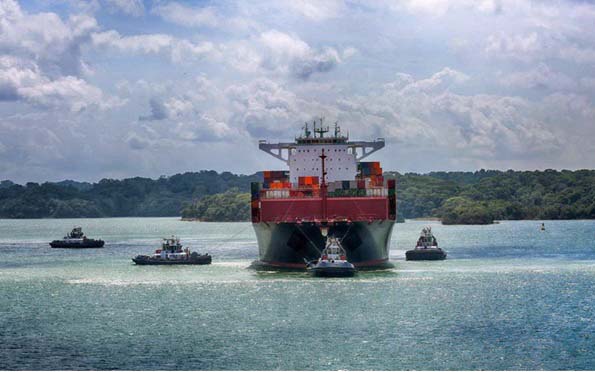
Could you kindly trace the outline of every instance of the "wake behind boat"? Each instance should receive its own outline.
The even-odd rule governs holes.
[[[431,231],[431,227],[427,227],[422,229],[422,231],[416,245],[415,249],[406,252],[406,260],[444,260],[447,255],[445,251],[438,247],[437,241]]]
[[[164,238],[161,249],[157,249],[153,255],[139,255],[132,259],[133,262],[138,265],[201,265],[210,264],[213,258],[208,254],[199,254],[196,252],[191,252],[189,248],[183,248],[179,238],[173,236],[170,238]]]
[[[104,245],[104,241],[100,239],[90,239],[86,237],[82,231],[82,227],[74,227],[70,233],[61,240],[54,240],[48,244],[53,248],[75,248],[73,249],[82,248],[102,248]]]

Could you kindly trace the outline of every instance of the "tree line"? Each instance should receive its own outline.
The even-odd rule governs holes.
[[[157,216],[180,216],[208,221],[249,221],[249,190],[251,181],[262,181],[262,174],[236,175],[228,172],[202,171],[192,172],[154,179],[137,177],[120,180],[104,179],[96,183],[70,181],[38,183],[16,184],[9,181],[0,181],[0,218],[39,218]],[[384,177],[397,179],[398,216],[402,218],[420,218],[429,217],[440,218],[446,224],[479,224],[490,223],[495,220],[538,219],[595,219],[595,170],[496,171],[492,170],[481,170],[474,172],[433,172],[426,174],[386,172]]]

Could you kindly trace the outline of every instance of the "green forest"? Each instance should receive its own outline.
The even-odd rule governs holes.
[[[8,181],[0,181],[0,218],[57,218],[151,216],[180,216],[183,209],[207,196],[223,193],[230,190],[237,192],[249,192],[251,182],[261,180],[258,175],[236,175],[228,172],[218,173],[214,171],[191,172],[155,179],[137,177],[120,180],[104,179],[94,184],[72,181],[64,181],[56,183],[47,182],[42,184],[32,183],[18,185]]]
[[[122,180],[104,179],[96,183],[70,181],[18,184],[7,181],[0,182],[0,218],[69,218],[92,217],[155,216],[179,216],[206,221],[249,221],[249,190],[251,181],[261,181],[262,174],[236,175],[228,172],[202,171],[181,174],[155,179],[136,177]],[[475,172],[433,172],[425,174],[387,172],[384,177],[397,179],[398,216],[402,218],[440,218],[444,224],[484,224],[499,220],[538,219],[595,219],[595,170],[559,171],[554,170],[536,171],[511,171],[480,170]]]

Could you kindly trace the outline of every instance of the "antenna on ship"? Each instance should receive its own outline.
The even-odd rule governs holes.
[[[309,132],[308,122],[305,122],[305,126],[303,127],[304,131],[304,134],[306,138],[309,138],[311,134],[310,130]]]
[[[334,130],[335,138],[338,138],[340,133],[340,127],[338,125],[338,121],[336,121],[335,124]]]
[[[314,132],[319,134],[319,138],[323,138],[324,133],[325,133],[329,132],[329,128],[328,125],[325,129],[323,126],[323,123],[324,117],[320,117],[320,128],[318,129],[314,129]]]

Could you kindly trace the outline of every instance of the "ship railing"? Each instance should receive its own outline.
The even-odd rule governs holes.
[[[386,220],[386,216],[377,214],[355,213],[351,215],[333,215],[327,216],[326,220],[322,220],[320,215],[314,215],[295,217],[278,216],[270,220],[269,222],[278,223],[288,222],[304,224],[312,223],[315,224],[319,224],[324,221],[328,222],[339,223],[341,222],[350,223],[355,221],[371,223],[375,221],[382,221]]]
[[[290,189],[271,189],[261,190],[260,195],[261,199],[287,199],[318,198],[322,197],[321,189],[307,188],[294,188]],[[388,197],[388,189],[384,187],[369,187],[365,189],[337,190],[328,190],[327,198],[354,197]]]

